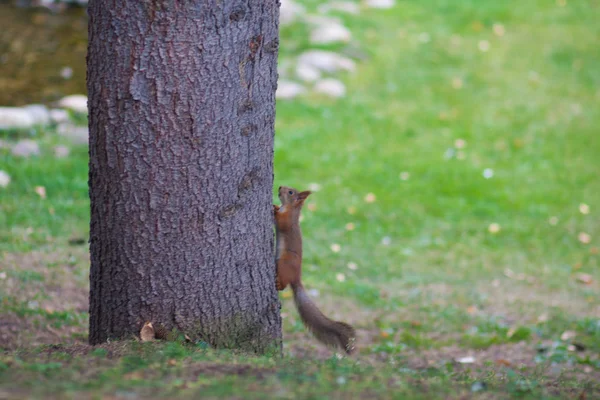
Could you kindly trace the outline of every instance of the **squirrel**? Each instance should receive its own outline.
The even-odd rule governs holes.
[[[276,287],[278,291],[283,291],[289,284],[292,289],[296,306],[303,323],[313,334],[316,338],[327,346],[341,348],[349,355],[355,350],[355,329],[348,324],[332,320],[325,316],[316,306],[309,297],[301,281],[302,245],[302,240],[299,222],[300,213],[305,200],[310,195],[311,191],[299,192],[291,187],[279,186],[278,195],[282,206],[273,205],[273,211],[275,219],[276,233]]]

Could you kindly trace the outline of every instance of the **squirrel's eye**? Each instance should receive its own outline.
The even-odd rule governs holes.
[[[290,190],[288,193],[289,195],[293,195],[293,191]]]

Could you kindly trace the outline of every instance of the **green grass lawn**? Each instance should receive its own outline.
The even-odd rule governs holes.
[[[0,391],[19,398],[52,393],[58,396],[169,396],[317,398],[578,398],[600,398],[600,130],[600,3],[585,0],[529,1],[400,1],[392,10],[364,10],[359,16],[339,14],[353,33],[353,45],[367,55],[353,75],[342,75],[349,94],[336,102],[314,95],[277,104],[275,186],[320,187],[309,199],[304,212],[305,286],[319,291],[316,301],[330,316],[353,323],[359,331],[359,355],[338,361],[305,332],[289,297],[284,294],[284,358],[277,359],[216,351],[183,343],[114,343],[94,348],[86,347],[88,258],[86,245],[75,244],[73,239],[88,238],[87,148],[73,147],[69,158],[55,159],[52,146],[66,142],[50,130],[35,133],[43,155],[21,160],[0,147],[0,168],[10,174],[12,183],[0,192],[0,275],[0,327],[11,341],[0,357]],[[293,26],[282,29],[281,52],[283,58],[307,49],[306,29]],[[36,185],[46,187],[46,199],[35,193]],[[2,141],[16,141],[15,134],[3,134]],[[473,356],[473,364],[455,361]],[[319,3],[305,2],[310,10]]]

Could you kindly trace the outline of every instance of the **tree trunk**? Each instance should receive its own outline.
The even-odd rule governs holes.
[[[175,331],[218,347],[232,347],[262,351],[281,342],[280,306],[275,286],[272,219],[273,150],[279,6],[277,0],[89,0],[88,92],[89,96],[90,157],[89,176],[91,206],[90,245],[91,260],[90,321],[89,342],[93,344],[138,334],[145,321],[151,321],[160,333]]]

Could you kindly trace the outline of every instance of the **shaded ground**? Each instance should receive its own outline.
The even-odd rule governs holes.
[[[65,252],[14,254],[3,254],[0,270],[7,275],[0,282],[3,306],[0,321],[3,352],[0,359],[7,380],[0,379],[0,395],[9,398],[46,393],[29,386],[42,370],[46,379],[78,382],[70,388],[48,383],[47,392],[70,390],[77,394],[87,386],[99,388],[100,392],[111,393],[115,387],[134,384],[136,394],[146,396],[193,393],[218,381],[231,381],[258,395],[267,387],[280,392],[283,397],[312,392],[310,380],[319,375],[335,375],[328,384],[339,388],[321,388],[344,398],[345,379],[352,379],[353,392],[364,385],[364,394],[385,399],[389,393],[404,390],[432,391],[437,396],[444,391],[439,382],[444,382],[455,398],[468,398],[476,393],[479,398],[509,398],[511,394],[530,395],[541,394],[563,396],[600,396],[600,361],[597,347],[589,348],[576,340],[578,333],[564,341],[545,339],[543,333],[530,329],[511,332],[502,329],[485,335],[490,340],[470,342],[460,329],[445,333],[433,325],[427,325],[428,313],[416,314],[423,299],[383,314],[344,299],[320,295],[315,299],[329,316],[356,324],[358,331],[359,354],[350,358],[336,361],[331,352],[317,343],[301,326],[290,298],[284,294],[284,358],[280,360],[247,357],[241,354],[216,352],[197,345],[176,342],[148,344],[136,340],[93,346],[87,345],[87,257],[84,245]],[[512,300],[522,287],[493,291],[493,297],[506,321],[531,322],[529,318],[511,318],[520,308]],[[443,301],[442,308],[459,300],[454,289],[443,285],[430,285],[422,288],[432,303]],[[306,376],[307,382],[295,382],[301,387],[286,387],[286,379],[298,375],[298,370]],[[385,320],[401,324],[396,329],[384,328]],[[473,322],[464,321],[462,331],[472,332]],[[377,391],[369,391],[371,375],[377,382]],[[565,311],[583,305],[565,302]],[[162,382],[160,388],[144,388],[157,380]],[[107,385],[105,378],[116,374],[115,383]],[[509,334],[524,336],[511,342]],[[479,292],[491,289],[480,286],[472,289]],[[236,397],[234,393],[225,394],[214,388],[219,395]],[[471,312],[473,319],[482,310]],[[408,296],[400,290],[397,295]]]

